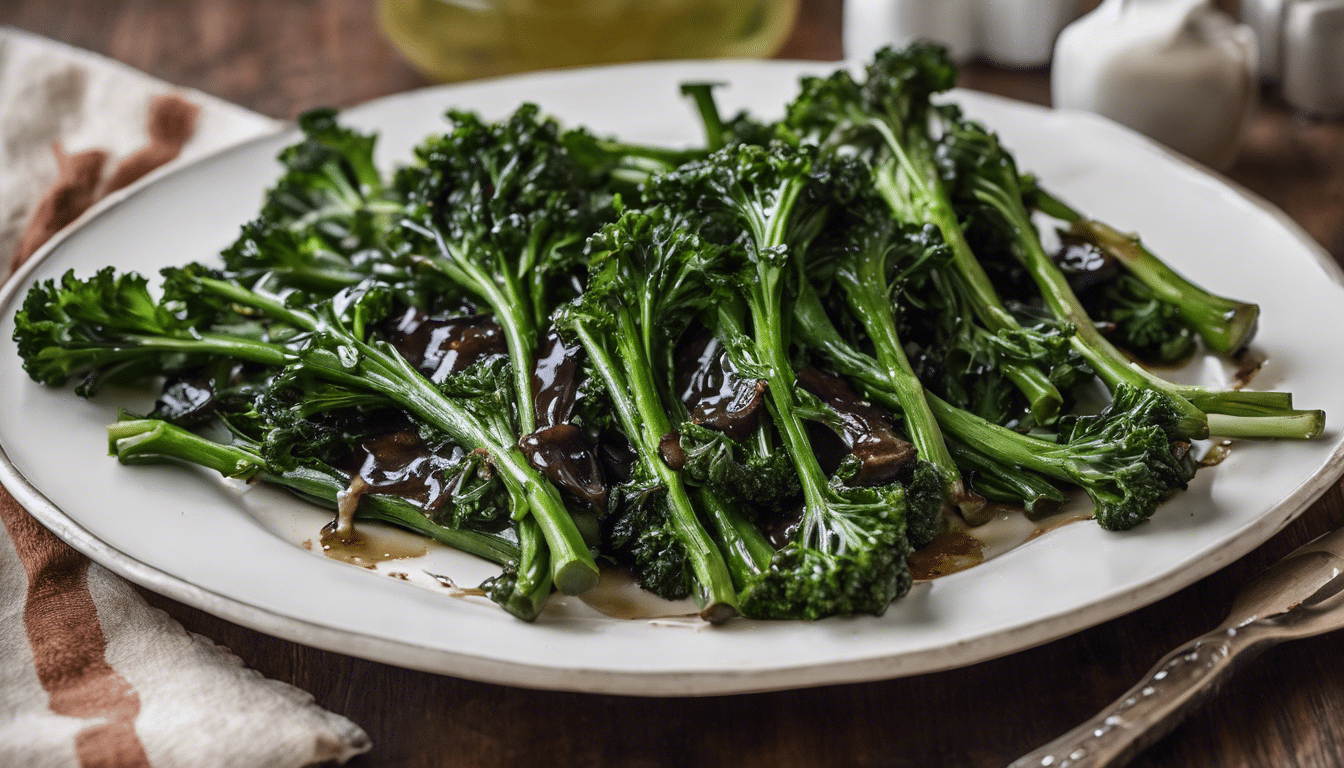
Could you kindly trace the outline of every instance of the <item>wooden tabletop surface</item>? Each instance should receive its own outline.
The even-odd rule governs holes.
[[[844,766],[951,766],[996,768],[1067,730],[1124,691],[1166,651],[1218,624],[1241,583],[1297,546],[1344,523],[1344,494],[1335,486],[1288,529],[1233,565],[1147,608],[1056,642],[963,669],[899,680],[755,695],[693,699],[646,699],[522,690],[404,670],[273,639],[155,595],[146,596],[191,629],[226,645],[260,672],[310,691],[319,703],[360,723],[374,739],[374,751],[350,763],[355,766],[695,765],[789,768]],[[6,0],[0,4],[0,21],[111,56],[175,84],[194,87],[278,118],[318,105],[343,106],[428,84],[379,36],[369,0],[126,0]],[[1217,699],[1134,763],[1139,766],[1296,766],[1316,768],[1344,766],[1344,633],[1275,648],[1233,679]],[[1337,258],[1344,262],[1344,123],[1301,121],[1268,94],[1231,178],[1282,208]],[[805,0],[799,24],[780,56],[833,61],[840,56],[840,0]],[[978,63],[966,69],[964,86],[1048,104],[1048,72],[1002,70]]]

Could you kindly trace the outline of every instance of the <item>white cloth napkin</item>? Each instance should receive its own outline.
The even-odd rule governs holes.
[[[246,668],[237,657],[150,606],[124,581],[73,551],[34,520],[0,488],[0,756],[0,765],[39,768],[155,768],[284,767],[345,760],[370,748],[369,738],[357,725],[316,705],[311,695]],[[0,29],[0,280],[7,276],[8,263],[35,208],[59,175],[53,141],[69,154],[95,149],[105,150],[110,166],[145,146],[148,107],[155,98],[171,92],[200,107],[194,132],[170,167],[276,127],[277,122],[198,92],[177,89],[111,60],[11,29]]]

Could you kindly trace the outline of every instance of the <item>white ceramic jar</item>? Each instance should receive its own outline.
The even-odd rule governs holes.
[[[1143,133],[1192,158],[1214,168],[1226,168],[1234,161],[1246,123],[1258,100],[1257,51],[1253,32],[1215,10],[1207,0],[1106,0],[1097,9],[1065,29],[1056,43],[1052,83],[1054,106],[1096,112]]]
[[[1284,17],[1280,47],[1283,52],[1281,82],[1284,98],[1297,110],[1316,117],[1335,117],[1344,115],[1344,0],[1299,0],[1288,4]]]
[[[945,45],[956,59],[963,60],[979,55],[1004,66],[1021,67],[1042,66],[1050,61],[1055,38],[1067,23],[1078,16],[1081,0],[845,0],[843,29],[845,55],[852,60],[868,59],[873,52],[886,45],[903,46],[918,39],[931,40]]]

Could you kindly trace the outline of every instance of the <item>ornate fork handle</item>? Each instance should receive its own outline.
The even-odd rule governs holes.
[[[1283,638],[1262,626],[1253,624],[1240,629],[1221,628],[1200,637],[1173,651],[1157,663],[1143,680],[1093,718],[1052,742],[1018,759],[1008,768],[1097,768],[1124,763],[1173,729],[1185,715],[1206,700],[1231,673]]]

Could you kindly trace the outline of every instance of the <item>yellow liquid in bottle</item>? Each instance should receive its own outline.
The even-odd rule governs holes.
[[[431,77],[449,81],[531,70],[651,59],[750,58],[767,57],[779,49],[793,27],[799,0],[379,0],[379,21],[386,36],[413,65]]]

